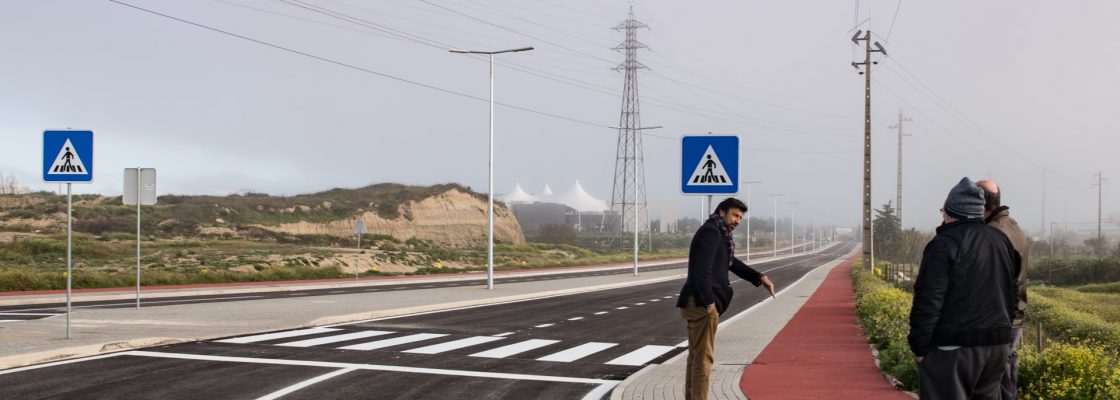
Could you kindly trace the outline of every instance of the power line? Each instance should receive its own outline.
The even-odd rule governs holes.
[[[899,0],[891,23],[889,28],[887,37],[883,40],[889,43],[889,39],[893,30],[893,28],[897,19],[902,2],[902,0]]]
[[[224,30],[144,8],[117,0],[107,0],[110,2],[201,28],[245,40],[265,46],[292,53],[363,72],[417,86],[453,95],[484,102],[489,102],[489,99],[475,96],[411,80],[353,65],[278,45]],[[495,104],[509,108],[577,123],[603,128],[611,128],[607,125],[596,123],[506,103],[495,102]]]

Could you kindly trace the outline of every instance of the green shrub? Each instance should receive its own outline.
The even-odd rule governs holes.
[[[1056,342],[1049,345],[1041,354],[1028,348],[1020,351],[1019,372],[1019,391],[1020,397],[1027,400],[1036,399],[1059,400],[1104,399],[1120,399],[1120,360],[1115,349],[1109,349],[1102,345],[1090,343],[1076,344]]]
[[[1094,284],[1086,285],[1079,287],[1074,289],[1081,292],[1090,293],[1111,293],[1120,294],[1120,282],[1111,282],[1113,283]]]
[[[909,314],[912,302],[912,295],[878,278],[871,272],[854,264],[851,271],[854,288],[857,296],[856,307],[860,324],[870,341],[880,349],[879,355],[880,367],[884,372],[894,377],[898,386],[907,390],[916,390],[918,383],[917,365],[906,339],[909,332]]]
[[[898,386],[905,390],[912,391],[916,390],[918,385],[918,366],[915,358],[909,347],[908,343],[904,340],[899,340],[891,343],[879,352],[880,366],[881,370],[896,378]]]

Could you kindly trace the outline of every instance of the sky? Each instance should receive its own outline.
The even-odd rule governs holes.
[[[495,193],[506,193],[517,183],[533,194],[547,185],[560,192],[579,180],[588,193],[610,202],[618,135],[623,74],[611,69],[623,62],[623,32],[611,29],[625,19],[629,8],[649,28],[638,30],[638,61],[649,67],[638,74],[642,126],[661,126],[643,136],[647,196],[655,208],[670,208],[679,216],[700,216],[700,198],[680,194],[680,136],[712,133],[740,136],[742,181],[762,181],[739,193],[755,216],[789,216],[849,227],[858,224],[862,199],[863,77],[849,64],[864,57],[851,39],[856,30],[869,31],[888,51],[872,69],[873,204],[877,207],[896,198],[899,113],[903,115],[903,226],[931,231],[948,190],[962,177],[997,179],[1014,217],[1035,236],[1052,223],[1087,230],[1095,229],[1098,193],[1094,174],[1101,172],[1104,218],[1116,221],[1119,190],[1120,103],[1120,2],[1101,0],[1058,2],[1012,0],[915,2],[892,0],[835,1],[399,0],[1,0],[0,5],[0,173],[39,191],[59,188],[41,181],[42,131],[49,129],[87,129],[95,131],[95,183],[74,186],[75,193],[120,194],[123,167],[157,168],[160,194],[225,194],[247,191],[289,195],[387,182],[421,185],[454,182],[487,191],[489,65],[484,57],[450,53],[449,49],[496,50],[533,46],[533,51],[497,55],[495,71]],[[1117,222],[1106,222],[1105,231],[1120,232]]]

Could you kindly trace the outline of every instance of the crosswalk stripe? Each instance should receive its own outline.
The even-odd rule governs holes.
[[[498,358],[503,358],[560,342],[557,340],[531,339],[517,343],[478,353],[472,354],[471,357]]]
[[[540,361],[571,362],[601,351],[619,345],[616,343],[591,342],[558,352],[538,359]]]
[[[503,337],[483,336],[477,336],[466,338],[428,346],[404,351],[407,353],[430,354],[436,354],[444,352],[504,339]]]
[[[309,347],[319,345],[345,341],[389,334],[394,333],[389,331],[360,331],[345,334],[297,341],[279,344],[279,346],[296,347]]]
[[[316,327],[318,328],[312,328],[266,334],[247,336],[216,341],[222,343],[229,343],[240,344],[251,343],[276,339],[332,332],[340,329],[326,328]]]
[[[615,365],[640,366],[674,349],[674,346],[651,345],[650,344],[607,362],[606,364]]]
[[[358,344],[342,347],[339,349],[354,350],[371,350],[404,344],[441,337],[449,335],[445,334],[439,334],[423,333],[406,336]]]

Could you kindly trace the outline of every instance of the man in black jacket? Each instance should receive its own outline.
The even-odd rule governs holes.
[[[681,290],[677,304],[682,316],[688,322],[689,342],[689,352],[687,362],[685,398],[691,400],[708,400],[709,379],[714,353],[714,342],[720,316],[727,308],[733,295],[729,280],[729,270],[755,286],[764,285],[774,297],[775,291],[773,283],[764,275],[734,257],[734,244],[732,232],[740,223],[748,207],[738,199],[729,198],[718,204],[717,209],[695,234],[690,246],[687,280]]]
[[[1000,383],[1009,353],[1008,345],[1012,339],[1011,319],[1018,307],[1016,275],[1019,264],[1019,256],[1005,234],[983,222],[985,198],[983,189],[966,177],[951,190],[942,210],[944,223],[937,229],[937,235],[925,248],[914,289],[915,293],[910,318],[909,345],[919,364],[919,398],[924,399],[1000,399]]]

